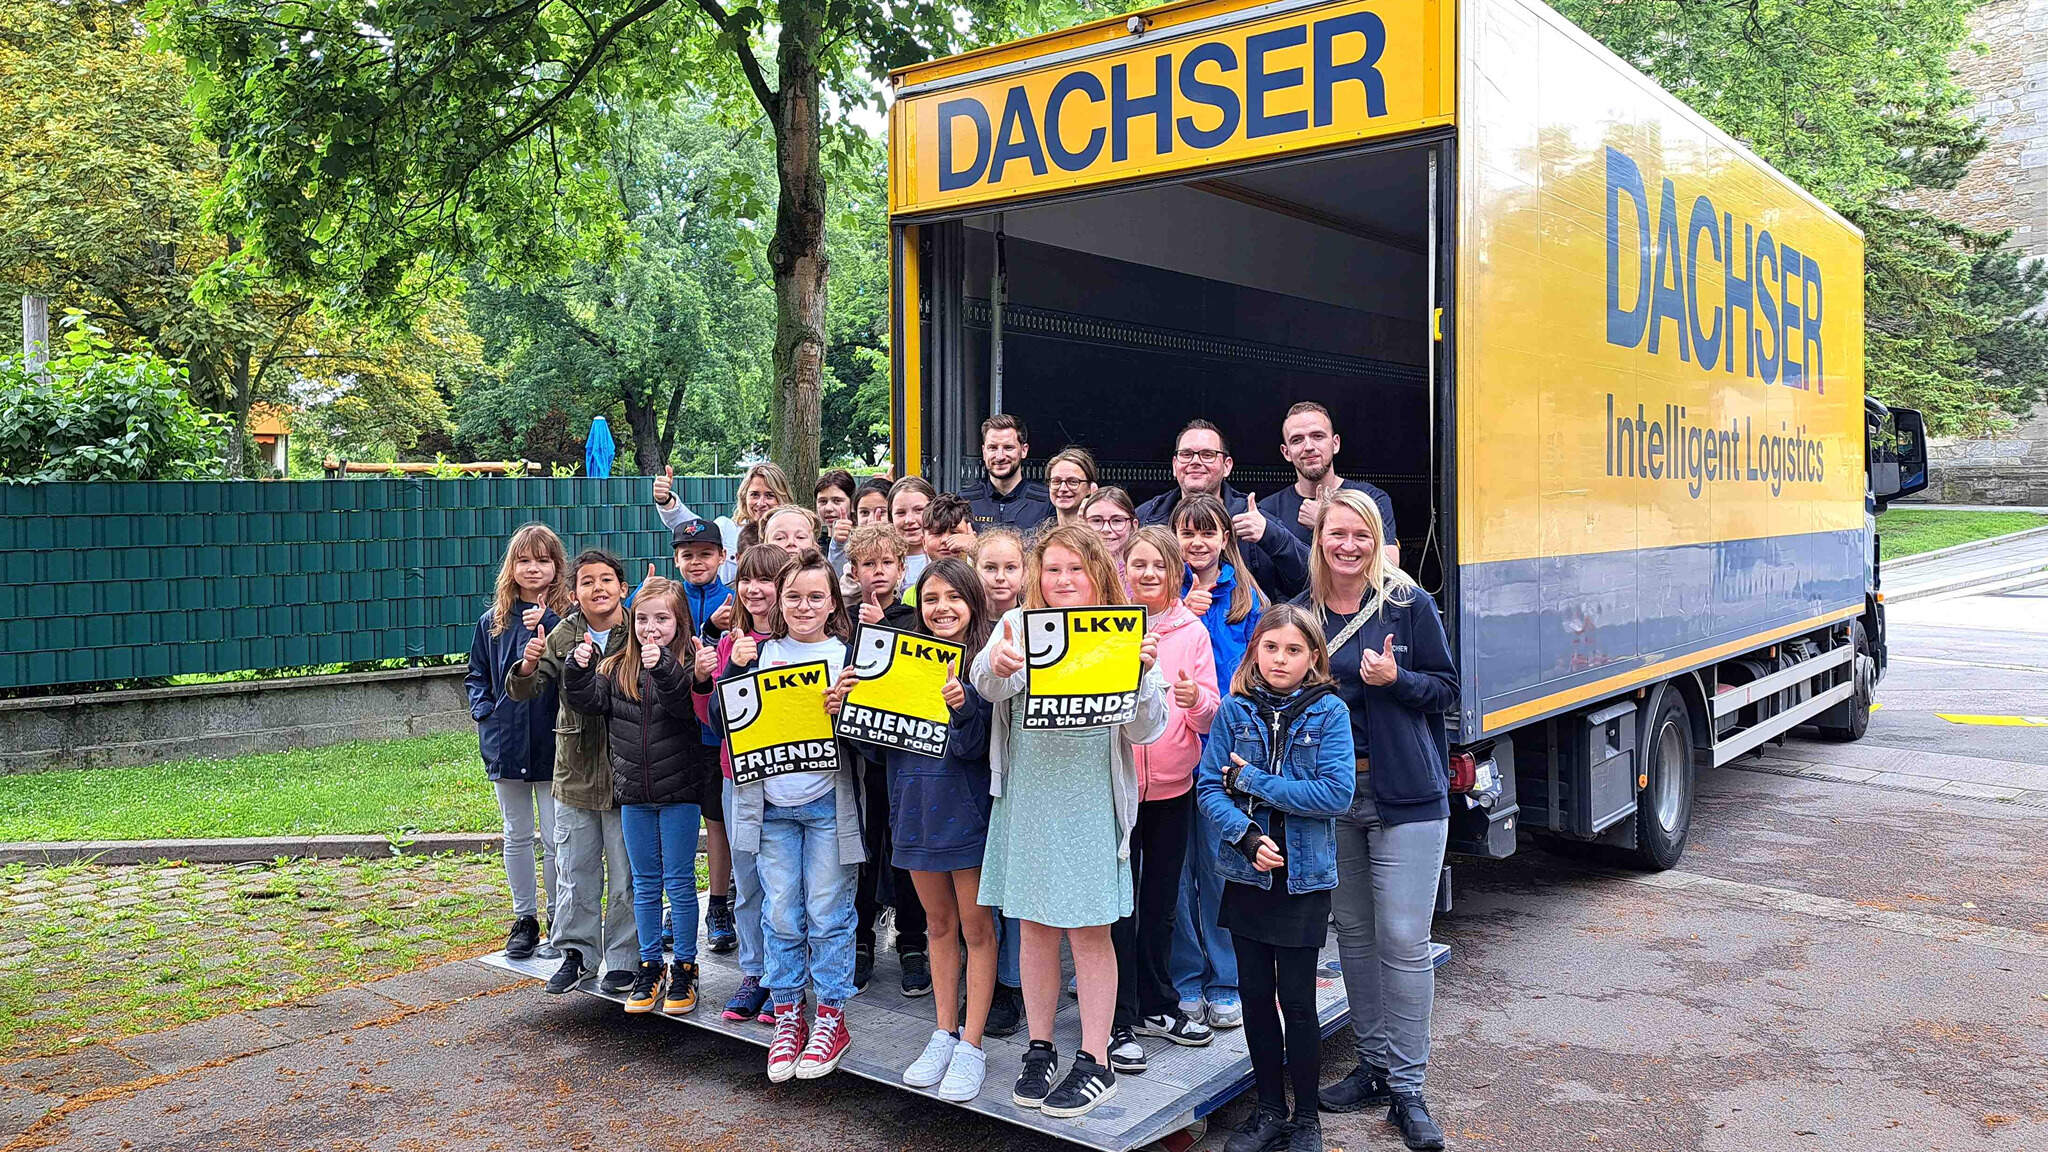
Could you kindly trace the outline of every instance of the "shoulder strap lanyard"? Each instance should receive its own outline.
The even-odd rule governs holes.
[[[1374,613],[1368,612],[1362,607],[1339,632],[1328,641],[1327,649],[1333,655],[1352,639]]]

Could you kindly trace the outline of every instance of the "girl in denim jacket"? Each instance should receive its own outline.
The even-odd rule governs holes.
[[[1247,1043],[1253,1059],[1259,1106],[1226,1146],[1226,1152],[1267,1152],[1285,1145],[1292,1152],[1322,1152],[1317,1106],[1320,1038],[1315,999],[1315,969],[1326,935],[1337,877],[1335,819],[1351,805],[1355,768],[1348,710],[1333,688],[1325,639],[1312,614],[1283,604],[1262,615],[1215,721],[1197,775],[1197,802],[1218,839],[1213,847],[1218,871],[1226,881],[1217,923],[1230,933],[1237,960]],[[1291,1076],[1296,1106],[1290,1123],[1284,1086]]]

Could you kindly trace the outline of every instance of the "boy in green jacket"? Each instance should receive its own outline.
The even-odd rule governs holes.
[[[622,994],[635,978],[639,946],[633,918],[631,880],[619,810],[613,801],[605,718],[572,711],[563,693],[555,727],[557,744],[552,791],[556,803],[555,850],[557,889],[552,939],[562,953],[562,964],[545,986],[549,994],[564,994],[598,973],[598,957],[602,951],[602,989]],[[605,550],[591,549],[578,554],[571,566],[571,582],[576,608],[544,638],[536,635],[505,679],[507,695],[516,700],[532,699],[560,679],[568,655],[589,633],[606,656],[622,648],[629,623],[624,617],[625,571],[621,560]]]

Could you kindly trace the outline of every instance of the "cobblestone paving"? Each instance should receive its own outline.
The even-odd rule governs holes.
[[[76,1052],[94,1044],[236,1011],[289,1003],[325,991],[484,952],[501,941],[510,916],[499,856],[487,854],[330,861],[288,860],[264,864],[28,867],[0,866],[0,1060]]]

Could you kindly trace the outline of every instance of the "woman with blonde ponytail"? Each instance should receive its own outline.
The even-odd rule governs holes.
[[[1410,1149],[1443,1148],[1441,1130],[1429,1115],[1422,1093],[1429,1052],[1434,980],[1428,943],[1448,829],[1448,742],[1443,715],[1458,707],[1458,677],[1436,605],[1386,554],[1387,542],[1378,506],[1361,492],[1342,488],[1328,495],[1317,517],[1309,564],[1310,589],[1294,602],[1314,615],[1327,637],[1332,677],[1348,709],[1356,759],[1354,798],[1349,812],[1336,821],[1338,882],[1332,909],[1360,1064],[1350,1075],[1321,1091],[1322,1109],[1341,1113],[1383,1105]]]

